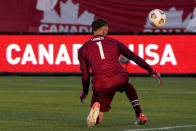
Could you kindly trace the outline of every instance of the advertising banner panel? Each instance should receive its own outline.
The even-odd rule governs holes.
[[[20,3],[16,0],[1,0],[1,5],[4,5],[0,9],[0,19],[1,17],[0,26],[0,32],[40,32],[44,33],[49,32],[55,33],[60,32],[83,33],[92,32],[91,25],[94,20],[98,18],[102,18],[106,19],[109,23],[110,28],[110,32],[170,32],[184,32],[187,26],[190,22],[193,17],[193,11],[196,6],[196,0],[57,0],[20,0]],[[154,9],[159,9],[163,10],[166,14],[166,23],[163,27],[159,28],[155,28],[149,24],[148,20],[148,16],[149,12]]]
[[[91,35],[0,35],[0,72],[52,72],[56,73],[61,72],[65,73],[74,72],[80,72],[79,67],[78,54],[78,50],[86,41],[92,37]],[[162,73],[175,73],[179,74],[186,73],[196,73],[196,60],[195,62],[196,54],[196,35],[110,35],[109,37],[115,38],[122,42],[130,49],[145,60],[149,64],[158,71]],[[147,73],[146,71],[136,65],[134,62],[130,61],[126,70],[130,73]]]

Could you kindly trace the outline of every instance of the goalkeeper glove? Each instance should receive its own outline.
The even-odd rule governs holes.
[[[88,94],[85,94],[83,90],[80,92],[80,100],[83,105],[84,103],[84,101],[87,95]]]
[[[155,77],[157,80],[159,85],[161,85],[162,81],[161,78],[160,73],[159,73],[154,70],[151,72],[151,73],[153,77]]]

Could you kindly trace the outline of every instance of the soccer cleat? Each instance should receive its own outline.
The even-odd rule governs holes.
[[[87,126],[89,127],[97,125],[96,124],[97,119],[99,115],[100,109],[100,103],[99,102],[95,102],[93,105],[87,118]]]
[[[137,117],[136,116],[136,120],[135,124],[139,125],[143,125],[147,122],[147,118],[143,113],[139,113],[141,114]]]

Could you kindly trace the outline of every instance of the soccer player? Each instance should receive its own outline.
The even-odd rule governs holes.
[[[83,104],[87,95],[88,95],[90,79],[89,72],[89,68],[93,69],[92,70],[93,76],[92,80],[93,86],[93,94],[91,102],[91,109],[89,114],[87,118],[87,126],[94,126],[100,123],[103,119],[104,113],[109,111],[111,107],[110,107],[112,100],[114,96],[117,91],[121,92],[125,92],[128,99],[129,99],[136,114],[136,124],[145,124],[147,121],[147,117],[143,113],[139,103],[138,97],[135,89],[132,84],[128,82],[128,72],[120,65],[119,58],[120,54],[124,55],[124,56],[133,61],[146,70],[151,74],[156,77],[160,85],[161,81],[160,73],[158,73],[145,62],[145,61],[130,50],[122,43],[112,38],[106,36],[108,32],[108,22],[103,19],[96,19],[92,24],[92,29],[94,36],[89,40],[80,48],[78,52],[78,56],[80,63],[80,68],[82,72],[82,79],[83,89],[80,93],[80,99]]]

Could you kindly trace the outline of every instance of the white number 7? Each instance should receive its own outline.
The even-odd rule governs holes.
[[[96,44],[98,45],[101,57],[101,59],[105,59],[105,58],[102,45],[101,41],[98,41]]]

